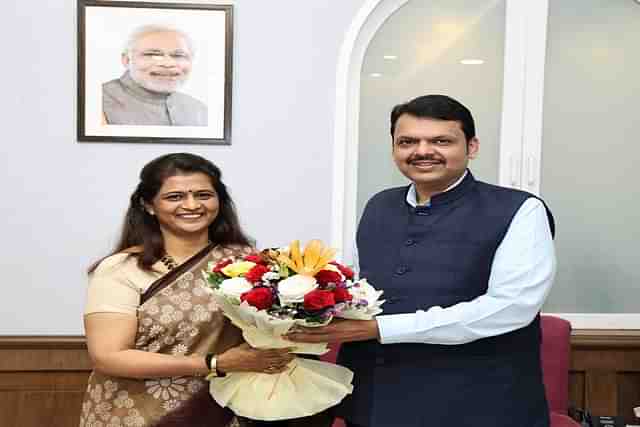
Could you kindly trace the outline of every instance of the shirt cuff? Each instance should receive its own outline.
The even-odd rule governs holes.
[[[415,319],[415,313],[403,313],[405,314],[381,315],[375,317],[378,324],[380,343],[385,344],[389,344],[404,343],[408,342],[406,338],[413,335],[412,330],[414,329]]]

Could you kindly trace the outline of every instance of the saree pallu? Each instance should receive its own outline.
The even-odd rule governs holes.
[[[195,354],[205,355],[209,352],[220,353],[242,342],[241,333],[226,320],[211,297],[211,293],[201,274],[209,262],[217,262],[221,259],[247,255],[252,248],[236,246],[232,247],[209,246],[153,283],[141,297],[141,303],[138,309],[138,326],[134,349],[148,352],[185,356]],[[206,410],[199,419],[208,426],[221,427],[236,424],[233,414],[228,410],[221,408],[209,397],[207,383],[202,377],[193,376],[141,379],[114,377],[94,371],[90,376],[81,412],[80,427],[148,427],[162,424],[164,418],[168,423],[189,400],[191,404],[199,401]],[[189,426],[194,424],[181,421],[181,425]]]

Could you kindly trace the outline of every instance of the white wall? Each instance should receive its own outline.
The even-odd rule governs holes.
[[[238,205],[242,221],[259,246],[283,244],[294,238],[330,240],[331,194],[335,78],[338,53],[346,31],[364,0],[272,1],[235,0],[235,30],[232,146],[206,146],[76,143],[76,1],[26,2],[11,0],[3,6],[0,30],[4,42],[1,74],[4,91],[0,109],[3,137],[0,160],[0,180],[2,184],[0,235],[3,249],[0,258],[3,281],[0,303],[0,334],[82,334],[81,318],[85,295],[85,269],[92,261],[106,253],[113,244],[129,196],[137,182],[137,173],[148,160],[168,152],[187,151],[205,156],[219,165]]]

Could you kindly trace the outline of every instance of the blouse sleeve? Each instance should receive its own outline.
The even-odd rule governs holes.
[[[90,274],[87,295],[87,301],[84,314],[107,312],[112,313],[120,313],[136,315],[140,300],[141,289],[131,279],[135,272],[128,271],[136,267],[135,259],[127,254],[117,254],[103,260],[94,272]]]

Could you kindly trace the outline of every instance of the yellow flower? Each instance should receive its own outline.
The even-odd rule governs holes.
[[[336,250],[326,246],[320,240],[311,240],[301,253],[300,248],[299,241],[297,240],[291,243],[289,247],[291,253],[287,254],[282,253],[277,260],[286,265],[292,270],[299,274],[309,276],[313,276],[330,262],[335,254]]]
[[[242,275],[246,273],[253,268],[256,264],[252,262],[248,261],[242,261],[240,262],[236,262],[228,265],[221,270],[223,274],[229,277],[236,277]]]

